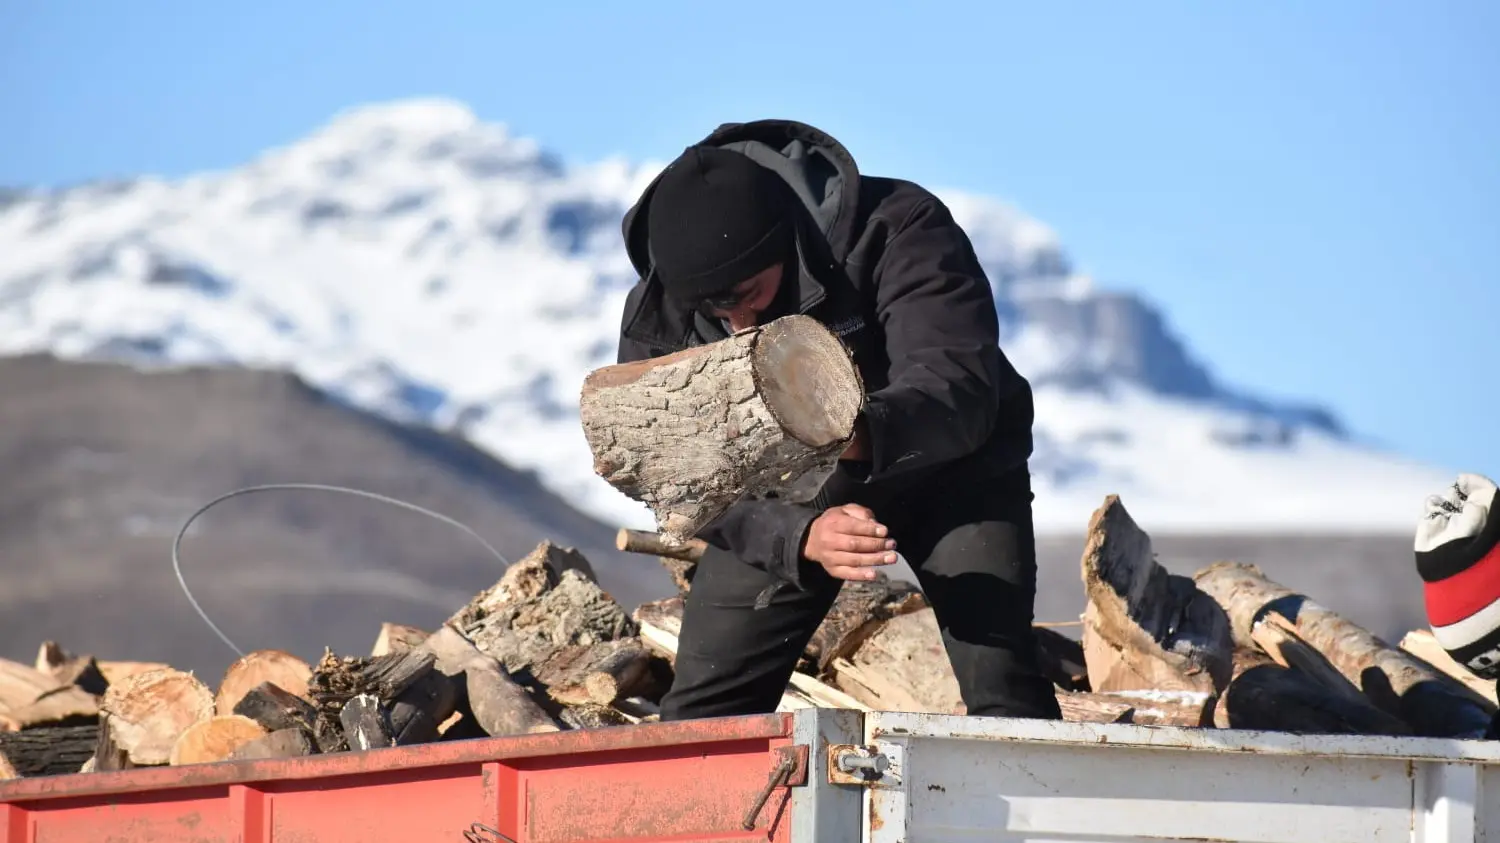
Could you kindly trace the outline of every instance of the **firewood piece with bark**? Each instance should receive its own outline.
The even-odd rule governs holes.
[[[175,743],[170,753],[168,764],[174,766],[203,763],[211,763],[227,759],[239,747],[266,734],[265,729],[257,722],[241,715],[217,715],[193,724],[184,731]]]
[[[215,706],[213,693],[192,674],[169,668],[140,672],[110,686],[101,699],[100,710],[106,716],[100,726],[107,726],[109,740],[116,747],[126,753],[131,763],[138,766],[162,765],[167,763],[174,744],[187,727],[214,715]]]
[[[1445,737],[1482,737],[1487,730],[1496,706],[1471,689],[1318,603],[1266,577],[1256,565],[1220,561],[1204,568],[1194,576],[1199,587],[1219,602],[1230,619],[1235,642],[1241,647],[1258,647],[1255,628],[1270,614],[1279,614],[1299,637],[1321,654],[1376,707],[1404,721],[1418,736]]]
[[[926,608],[896,616],[884,622],[846,659],[835,659],[832,666],[835,686],[875,709],[950,714],[964,714],[965,709],[958,683],[944,646],[933,609]]]
[[[1217,695],[1209,692],[1174,690],[1165,691],[1143,690],[1100,692],[1096,695],[1105,699],[1114,699],[1131,705],[1131,711],[1127,722],[1140,725],[1153,725],[1192,728],[1207,727],[1213,725],[1213,714]]]
[[[1233,642],[1224,610],[1188,577],[1172,574],[1155,561],[1150,536],[1135,523],[1117,495],[1109,495],[1091,517],[1082,560],[1082,576],[1088,601],[1084,612],[1083,642],[1092,691],[1175,690],[1214,694],[1226,687],[1231,675]]]
[[[351,750],[360,751],[394,746],[387,710],[383,707],[379,698],[372,694],[360,693],[349,699],[341,709],[340,720],[345,738]]]
[[[429,636],[431,632],[412,626],[386,622],[381,627],[371,651],[371,656],[381,656],[396,652],[404,652],[417,646]]]
[[[613,487],[650,508],[665,539],[683,544],[738,500],[774,497],[797,502],[813,498],[853,436],[855,420],[865,401],[862,381],[849,353],[837,336],[813,318],[801,314],[780,318],[721,340],[661,357],[599,368],[587,375],[580,395],[580,421],[595,460],[595,471]]]
[[[398,746],[434,741],[440,736],[440,726],[458,711],[459,689],[456,681],[433,668],[390,701],[388,717],[393,741]]]
[[[0,781],[20,778],[21,774],[5,754],[3,750],[0,750]]]
[[[1120,699],[1107,695],[1084,692],[1071,692],[1059,689],[1056,696],[1064,720],[1070,722],[1113,723],[1129,722],[1133,708],[1131,704]]]
[[[61,775],[79,772],[85,762],[93,756],[99,729],[97,725],[41,727],[14,732],[0,732],[0,756],[7,758],[20,777]]]
[[[582,646],[634,637],[638,631],[636,624],[609,594],[574,570],[557,572],[542,554],[534,553],[508,569],[498,583],[457,614],[453,623],[481,651],[498,659],[508,673],[520,676],[540,672],[555,654],[570,646]]]
[[[109,685],[96,660],[92,655],[75,655],[66,651],[58,642],[47,640],[40,645],[34,669],[49,675],[60,683],[74,685],[95,696],[101,696]]]
[[[926,608],[928,604],[920,589],[908,581],[891,579],[882,573],[875,581],[844,581],[834,603],[813,634],[801,656],[807,672],[820,676],[825,675],[834,661],[853,652],[885,621],[898,615]]]
[[[626,638],[594,644],[564,647],[532,672],[552,699],[564,705],[580,705],[586,703],[609,705],[622,696],[632,695],[649,682],[648,668],[649,654],[638,638]]]
[[[566,725],[572,729],[596,729],[616,726],[631,725],[630,718],[611,707],[594,703],[585,703],[580,705],[564,707],[560,717]]]
[[[299,728],[289,728],[270,732],[240,745],[230,753],[229,758],[233,760],[252,760],[301,757],[317,754],[317,747],[307,731]]]
[[[1430,630],[1422,629],[1412,631],[1403,637],[1399,645],[1401,649],[1435,669],[1441,671],[1483,697],[1493,704],[1500,703],[1495,681],[1482,679],[1453,659],[1436,639]]]
[[[67,684],[46,692],[30,703],[8,712],[0,712],[0,727],[18,730],[50,725],[81,725],[97,721],[99,710],[98,697],[75,685]]]
[[[220,715],[232,714],[237,704],[248,692],[267,681],[292,694],[306,697],[312,669],[307,662],[287,652],[273,649],[263,649],[251,652],[239,658],[229,666],[219,684],[215,700],[215,712]]]
[[[66,684],[43,672],[21,663],[0,658],[0,714],[15,710],[30,704],[43,695]]]
[[[265,681],[245,694],[230,713],[247,717],[258,723],[268,732],[284,731],[290,729],[302,729],[310,734],[315,732],[318,710],[308,699],[289,692],[270,681]]]
[[[707,547],[707,543],[701,539],[694,538],[683,542],[675,542],[660,533],[623,528],[617,532],[616,546],[619,551],[658,556],[694,564],[700,560]]]
[[[558,723],[509,674],[497,659],[481,651],[461,631],[450,625],[444,624],[418,648],[435,656],[435,669],[445,675],[462,680],[461,706],[488,735],[499,736],[559,731]]]

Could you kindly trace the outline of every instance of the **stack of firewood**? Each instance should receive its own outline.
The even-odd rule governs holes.
[[[593,581],[590,566],[577,552],[544,542],[433,632],[393,623],[382,625],[369,656],[326,654],[314,665],[279,650],[257,650],[234,662],[213,689],[196,676],[163,664],[97,661],[46,641],[33,667],[0,660],[0,778],[346,752],[427,742],[628,725],[657,719],[660,699],[670,685],[682,612],[702,543],[664,544],[658,535],[621,531],[620,548],[657,555],[673,574],[679,594],[626,611]],[[1154,561],[1150,541],[1115,497],[1109,497],[1091,520],[1081,566],[1084,596],[1076,640],[1047,624],[1036,625],[1038,659],[1053,683],[1065,720],[1320,733],[1482,736],[1496,709],[1495,690],[1451,662],[1426,632],[1414,632],[1395,647],[1247,565],[1217,562],[1188,577],[1170,573]],[[778,708],[787,711],[811,706],[963,714],[964,707],[932,609],[917,588],[900,580],[847,584],[806,648]]]

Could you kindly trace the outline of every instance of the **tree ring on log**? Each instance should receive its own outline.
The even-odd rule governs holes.
[[[752,369],[757,389],[771,415],[787,434],[811,448],[820,449],[845,442],[850,436],[857,415],[863,408],[865,398],[860,375],[847,348],[834,334],[810,317],[787,317],[770,322],[758,332],[752,352]]]

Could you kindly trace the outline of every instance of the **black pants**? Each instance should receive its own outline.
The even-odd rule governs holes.
[[[1061,719],[1052,683],[1039,672],[1032,628],[1036,567],[1029,475],[1024,467],[1001,480],[913,495],[874,510],[890,531],[933,608],[968,714]],[[771,575],[711,546],[698,564],[685,605],[673,686],[662,702],[660,719],[671,720],[770,712],[776,709],[798,658],[835,599],[844,581],[828,575],[819,564],[803,561],[805,591],[783,586],[767,608],[754,609],[755,598],[773,581]]]

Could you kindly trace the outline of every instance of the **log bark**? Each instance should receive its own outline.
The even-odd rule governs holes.
[[[273,731],[240,745],[228,757],[233,760],[252,760],[300,757],[316,754],[317,750],[316,745],[307,732],[299,728],[291,728]]]
[[[300,728],[310,734],[315,733],[318,710],[309,700],[289,692],[268,681],[260,684],[245,694],[230,713],[249,718],[260,724],[268,733]]]
[[[918,587],[903,580],[894,580],[883,575],[876,580],[864,582],[845,581],[833,605],[815,631],[803,653],[803,670],[818,676],[825,676],[834,661],[852,653],[886,621],[899,615],[927,608],[927,601]]]
[[[651,508],[660,531],[671,543],[684,543],[738,500],[775,497],[795,501],[811,500],[835,466],[853,433],[855,419],[864,406],[863,383],[848,351],[834,334],[811,317],[794,314],[719,341],[658,358],[598,368],[585,379],[580,398],[581,424],[595,460],[595,471],[619,491]]]
[[[588,645],[566,647],[558,651],[534,672],[538,680],[547,690],[548,695],[560,704],[574,706],[589,703],[609,706],[618,698],[635,694],[649,683],[649,652],[637,638],[625,638]]]
[[[429,636],[430,632],[411,626],[387,622],[382,625],[371,651],[371,656],[381,656],[396,652],[404,652],[417,646]]]
[[[1196,584],[1220,603],[1229,618],[1236,643],[1243,647],[1257,647],[1256,628],[1269,614],[1279,614],[1301,639],[1319,652],[1377,708],[1404,721],[1417,735],[1441,737],[1483,737],[1496,708],[1487,699],[1322,605],[1266,577],[1257,566],[1221,561],[1197,572]]]
[[[215,700],[216,714],[229,716],[244,696],[262,683],[269,682],[294,695],[307,697],[312,668],[305,661],[285,651],[270,649],[251,651],[231,664],[219,684]]]
[[[1069,692],[1059,689],[1056,696],[1064,720],[1069,722],[1120,723],[1130,722],[1129,718],[1133,710],[1133,706],[1125,701],[1105,695],[1082,692]]]
[[[1092,691],[1185,691],[1214,694],[1226,687],[1231,675],[1233,642],[1224,610],[1187,577],[1172,574],[1155,562],[1150,537],[1132,519],[1117,495],[1110,495],[1091,518],[1082,561],[1082,575],[1088,602],[1084,613],[1083,644]]]
[[[215,762],[227,759],[237,748],[266,734],[260,724],[246,717],[232,714],[211,717],[193,724],[184,731],[172,747],[168,761],[171,766]]]
[[[103,722],[107,725],[109,742],[125,753],[132,764],[142,766],[166,764],[176,740],[190,726],[215,714],[214,696],[204,684],[191,674],[168,668],[140,672],[110,686],[101,699],[100,710],[108,716]]]
[[[15,732],[0,732],[0,751],[21,777],[72,774],[80,771],[85,762],[93,756],[98,733],[98,725],[44,727]]]

